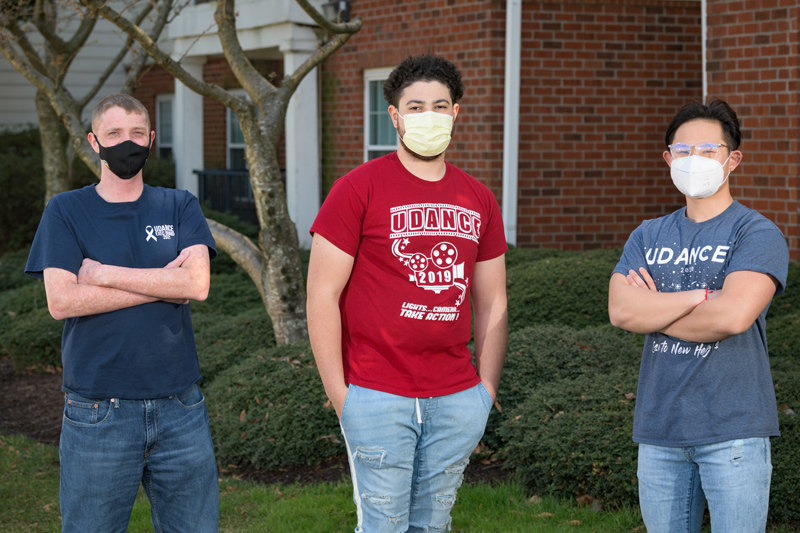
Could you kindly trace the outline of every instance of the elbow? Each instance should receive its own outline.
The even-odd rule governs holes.
[[[63,320],[71,317],[67,308],[60,302],[53,298],[48,298],[47,303],[49,312],[53,319],[58,320]]]
[[[611,325],[615,327],[627,330],[630,326],[630,316],[618,308],[613,308],[609,307],[609,317]]]
[[[193,296],[190,299],[201,302],[206,300],[209,294],[210,288],[210,283],[207,282],[202,284],[198,284],[198,285],[193,292]]]

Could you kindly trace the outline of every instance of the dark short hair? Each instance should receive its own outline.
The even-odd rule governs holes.
[[[461,74],[457,67],[447,59],[429,54],[415,56],[411,56],[402,61],[390,74],[383,87],[384,97],[389,104],[397,107],[402,92],[409,86],[418,81],[437,81],[448,87],[453,103],[457,103],[464,94],[464,85],[462,81]]]
[[[679,127],[688,122],[698,119],[716,121],[721,125],[723,132],[723,138],[732,151],[738,149],[741,142],[740,125],[736,114],[730,106],[725,101],[717,99],[705,105],[698,101],[694,101],[687,104],[677,113],[668,126],[665,136],[665,142],[667,147],[673,142],[674,136]]]
[[[122,93],[116,93],[103,98],[95,107],[92,114],[92,130],[96,131],[101,116],[109,109],[113,107],[119,107],[125,110],[129,114],[131,113],[144,115],[148,125],[148,129],[152,129],[151,126],[149,114],[146,107],[137,99],[130,95]]]

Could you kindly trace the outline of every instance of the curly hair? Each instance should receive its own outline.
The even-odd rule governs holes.
[[[384,97],[389,104],[397,107],[403,91],[409,86],[418,81],[437,81],[448,87],[453,103],[457,103],[464,94],[464,85],[462,81],[461,74],[457,67],[447,59],[429,54],[415,56],[411,56],[402,61],[390,74],[383,87]]]
[[[732,151],[737,150],[741,142],[740,126],[737,115],[726,101],[715,99],[707,106],[698,101],[694,101],[687,104],[677,113],[668,126],[665,136],[665,142],[668,148],[672,142],[679,127],[690,121],[700,119],[718,122],[722,127],[724,139]]]

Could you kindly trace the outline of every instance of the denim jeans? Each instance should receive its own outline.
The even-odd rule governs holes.
[[[707,499],[713,533],[764,533],[766,527],[772,466],[770,442],[769,438],[749,438],[693,447],[675,448],[640,444],[638,460],[639,495],[641,512],[648,533],[699,533]]]
[[[147,400],[88,399],[72,393],[66,394],[59,453],[61,466],[60,499],[63,532],[126,532],[139,484],[143,485],[150,502],[152,522],[155,532],[218,532],[219,496],[217,470],[208,425],[208,416],[202,392],[196,384],[181,393],[167,398]]]
[[[446,396],[415,399],[350,385],[341,416],[341,425],[348,453],[357,514],[356,533],[413,532],[435,532],[449,530],[451,510],[470,456],[482,437],[492,402],[490,395],[482,383],[470,389]]]

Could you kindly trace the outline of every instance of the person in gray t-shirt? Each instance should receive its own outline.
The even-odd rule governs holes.
[[[646,335],[636,403],[633,439],[639,443],[638,475],[641,513],[649,533],[699,532],[707,500],[714,532],[763,533],[766,526],[771,474],[770,437],[779,436],[775,394],[769,366],[764,320],[772,297],[785,289],[789,257],[785,237],[771,221],[732,199],[728,178],[741,162],[739,122],[734,111],[720,99],[707,106],[695,101],[686,106],[672,119],[665,137],[667,148],[664,154],[674,184],[686,197],[686,207],[664,217],[646,221],[632,233],[611,278],[609,289],[609,313],[612,325]]]

